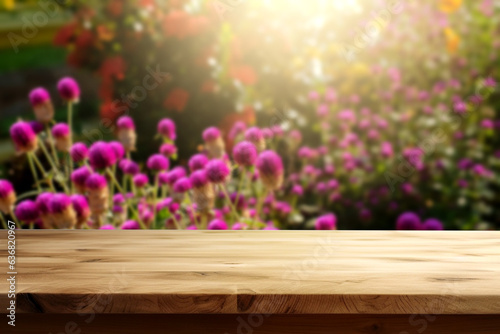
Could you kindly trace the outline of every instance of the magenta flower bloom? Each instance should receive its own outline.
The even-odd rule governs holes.
[[[221,136],[220,130],[218,128],[214,127],[210,127],[204,130],[202,136],[205,142],[211,142],[216,140],[220,138]]]
[[[95,170],[99,170],[108,168],[114,165],[117,161],[117,157],[112,147],[107,143],[102,141],[98,141],[91,146],[89,150],[89,158],[90,164]]]
[[[128,220],[123,223],[120,228],[124,230],[129,230],[140,229],[140,226],[138,222],[133,220]]]
[[[28,122],[18,121],[11,126],[10,130],[10,134],[15,146],[18,151],[25,152],[29,152],[34,151],[37,147],[37,136]]]
[[[170,157],[174,156],[177,152],[177,148],[175,145],[168,143],[164,143],[166,144],[162,144],[159,151],[160,151],[160,153],[166,157]]]
[[[125,129],[126,130],[135,130],[135,126],[134,122],[132,118],[128,116],[121,116],[117,121],[117,128],[121,130]]]
[[[107,224],[102,226],[98,229],[103,230],[113,230],[116,228],[111,224]]]
[[[228,137],[231,141],[232,140],[236,139],[236,137],[243,133],[246,129],[246,125],[244,122],[238,121],[234,123],[228,135]]]
[[[148,184],[149,180],[147,175],[140,173],[138,174],[136,174],[133,178],[133,182],[136,187],[141,188]]]
[[[387,158],[393,156],[393,149],[391,143],[387,142],[383,142],[381,146],[381,152],[382,156]]]
[[[70,150],[70,154],[72,159],[75,163],[78,163],[84,160],[88,157],[88,149],[86,145],[83,143],[80,142],[73,144]]]
[[[177,180],[181,178],[186,176],[186,172],[184,168],[179,166],[178,166],[174,168],[167,174],[166,179],[167,177],[167,183],[172,186],[174,185]]]
[[[92,173],[87,179],[85,184],[87,189],[90,190],[101,190],[107,187],[107,181],[105,177],[97,173]]]
[[[188,165],[191,172],[193,172],[197,170],[203,169],[209,161],[208,157],[206,155],[202,154],[194,154],[189,160]]]
[[[173,188],[174,192],[179,193],[184,193],[191,189],[192,187],[192,185],[190,179],[187,177],[184,177],[180,178],[174,183]]]
[[[396,224],[396,229],[399,230],[420,230],[421,226],[421,222],[420,219],[415,213],[411,212],[405,212],[398,217]]]
[[[190,175],[190,179],[191,183],[194,188],[201,188],[208,184],[209,182],[206,171],[204,170],[197,170]]]
[[[110,146],[114,153],[117,160],[122,160],[125,155],[125,149],[121,143],[117,141],[113,141],[108,144]]]
[[[261,131],[264,139],[268,140],[273,138],[274,134],[274,132],[269,128],[263,128]]]
[[[135,175],[139,173],[140,171],[139,165],[133,161],[126,159],[121,161],[120,162],[119,167],[120,167],[124,174],[131,175]]]
[[[291,131],[290,131],[289,135],[291,139],[294,143],[294,144],[299,145],[302,140],[302,135],[300,131],[298,130],[293,130]]]
[[[218,159],[214,159],[210,161],[209,161],[205,167],[206,175],[207,173],[207,178],[213,183],[221,183],[225,182],[228,177],[230,173],[230,170],[226,163],[222,160]]]
[[[78,102],[80,95],[80,89],[78,84],[74,79],[69,77],[66,77],[61,79],[58,83],[57,88],[61,97],[65,100],[71,102]]]
[[[40,194],[39,194],[36,200],[36,203],[38,211],[40,215],[44,215],[49,213],[49,203],[51,199],[54,195],[53,193],[45,192]]]
[[[155,154],[151,156],[150,156],[147,162],[147,165],[149,169],[157,172],[160,171],[164,171],[168,169],[169,167],[169,161],[164,155],[160,154]]]
[[[255,144],[261,142],[263,139],[264,141],[264,136],[261,130],[257,127],[252,127],[248,129],[247,129],[245,133],[245,138],[246,140]]]
[[[38,87],[34,89],[29,93],[29,99],[32,106],[35,107],[42,105],[49,101],[50,101],[50,95],[48,91],[44,88],[42,87]]]
[[[52,129],[52,134],[56,139],[59,138],[65,138],[69,136],[70,135],[70,131],[69,126],[65,123],[57,123]]]
[[[257,158],[257,150],[254,144],[248,141],[243,141],[234,146],[233,151],[233,157],[236,162],[240,165],[245,167],[249,167],[253,166]]]
[[[12,185],[9,181],[5,180],[0,180],[0,199],[3,199],[8,197],[12,195],[13,194],[15,194],[14,189]]]
[[[297,196],[302,196],[304,192],[303,189],[303,187],[299,185],[293,185],[292,190],[291,188],[291,193]]]
[[[260,154],[257,160],[256,165],[259,172],[260,177],[265,186],[271,190],[275,190],[281,187],[283,180],[283,176],[284,170],[282,160],[280,156],[273,151],[267,150]]]
[[[425,230],[443,230],[444,228],[442,222],[437,219],[433,218],[430,218],[423,222],[422,229]]]
[[[232,230],[243,230],[247,229],[247,225],[243,223],[238,222],[236,223],[232,226]]]
[[[326,214],[317,218],[315,224],[315,229],[318,230],[335,230],[336,228],[337,219],[335,215],[332,213],[328,214]]]
[[[91,213],[88,202],[85,196],[77,194],[76,195],[72,195],[71,198],[72,204],[77,216],[78,225],[81,225],[86,222],[89,218]]]
[[[159,121],[157,129],[158,129],[158,133],[164,137],[172,141],[176,140],[176,128],[175,123],[170,119],[166,118]]]
[[[48,202],[48,208],[50,213],[54,214],[58,214],[62,213],[72,206],[72,202],[70,197],[67,195],[63,193],[57,193],[52,196]]]
[[[92,173],[92,172],[88,166],[83,166],[79,168],[74,170],[71,175],[71,180],[76,187],[77,187],[80,192],[84,192],[84,191],[86,187],[86,182],[88,178]]]
[[[41,122],[37,121],[30,121],[29,123],[36,135],[44,131],[44,126]]]
[[[213,220],[208,224],[207,230],[227,230],[228,228],[227,224],[223,220],[217,219]]]
[[[29,223],[34,222],[39,218],[38,209],[38,208],[35,202],[31,200],[24,200],[16,206],[15,213],[18,219],[24,222],[28,222]]]

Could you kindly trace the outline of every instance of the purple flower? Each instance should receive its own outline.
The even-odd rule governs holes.
[[[398,217],[396,224],[396,229],[399,230],[419,230],[421,226],[421,222],[420,219],[415,213],[411,212],[405,212]]]
[[[14,194],[14,189],[12,185],[9,181],[5,180],[0,180],[0,199],[4,199]]]
[[[296,184],[295,186],[294,184],[291,190],[291,193],[297,196],[302,196],[304,192],[302,186]]]
[[[180,178],[174,183],[173,188],[174,192],[179,193],[184,193],[191,189],[192,185],[190,179],[187,177],[183,177],[181,178]]]
[[[98,229],[103,230],[113,230],[116,228],[111,224],[107,224],[102,226]]]
[[[35,202],[31,200],[24,200],[16,206],[15,213],[15,214],[19,220],[30,223],[35,221],[39,218],[38,209],[38,208]]]
[[[50,97],[49,93],[45,88],[41,87],[38,87],[34,89],[29,93],[29,99],[32,106],[35,107],[45,104],[48,101],[50,101]]]
[[[290,131],[289,135],[291,139],[294,143],[296,145],[300,144],[300,143],[302,140],[302,135],[300,131],[295,129],[295,130]]]
[[[89,190],[101,190],[107,187],[107,181],[105,177],[97,173],[94,173],[89,176],[88,177],[85,183],[86,188]]]
[[[121,116],[117,121],[117,128],[121,130],[122,129],[131,130],[135,130],[135,126],[134,122],[132,118],[128,116]]]
[[[108,168],[115,164],[117,160],[117,157],[112,147],[107,143],[103,141],[98,141],[91,146],[89,150],[89,158],[90,164],[95,170],[99,170]]]
[[[220,130],[218,128],[214,127],[210,127],[204,130],[202,136],[205,142],[211,142],[216,140],[220,138],[221,136]]]
[[[108,144],[110,146],[114,153],[117,160],[121,160],[125,155],[125,149],[121,143],[117,141],[113,141]]]
[[[86,145],[83,143],[80,142],[73,144],[70,150],[70,154],[73,161],[76,163],[80,162],[84,160],[88,157],[88,149]]]
[[[234,123],[228,135],[228,138],[231,140],[235,140],[237,136],[238,136],[243,133],[246,129],[246,125],[244,122],[238,121]]]
[[[194,188],[200,188],[204,186],[209,182],[206,171],[204,170],[197,170],[190,175],[190,179],[191,183]]]
[[[131,175],[135,175],[139,173],[140,171],[139,165],[133,161],[126,159],[120,162],[119,166],[123,172],[124,174]]]
[[[434,218],[430,218],[423,222],[422,228],[425,230],[443,230],[444,228],[442,222]]]
[[[267,150],[261,153],[257,159],[256,166],[259,172],[260,177],[265,186],[270,189],[275,190],[281,187],[283,180],[283,176],[284,170],[282,160],[280,156],[273,151]]]
[[[268,140],[273,138],[274,134],[272,130],[268,128],[263,128],[261,131],[264,139]]]
[[[167,183],[172,186],[174,185],[177,180],[181,178],[186,176],[186,172],[184,168],[179,166],[178,166],[174,168],[167,174],[166,179],[167,177]]]
[[[140,173],[138,174],[136,174],[133,178],[133,182],[136,187],[141,188],[145,186],[149,181],[147,175]]]
[[[90,216],[90,210],[88,202],[85,196],[77,194],[71,196],[71,199],[73,207],[77,215],[77,220],[82,223],[84,223]]]
[[[230,173],[230,170],[226,163],[222,160],[218,159],[214,159],[210,161],[209,161],[205,167],[205,169],[208,179],[213,183],[221,183],[225,182],[228,177]]]
[[[29,123],[36,135],[44,131],[44,126],[41,122],[32,120],[34,121],[30,121]]]
[[[164,155],[160,154],[155,154],[151,156],[150,156],[147,162],[147,165],[149,169],[157,172],[160,171],[164,171],[168,169],[169,167],[169,161]]]
[[[311,91],[310,93],[309,91],[308,97],[310,100],[315,101],[319,99],[320,97],[319,93],[315,91]]]
[[[65,123],[59,123],[55,125],[54,125],[52,129],[52,134],[56,139],[59,138],[66,138],[70,135],[70,131],[69,126]]]
[[[247,229],[247,225],[244,223],[236,222],[238,223],[236,223],[232,226],[232,230],[243,230]]]
[[[176,140],[176,128],[175,123],[170,119],[166,118],[159,121],[157,129],[159,134],[168,139],[172,141]]]
[[[29,123],[22,121],[18,121],[11,126],[10,130],[10,134],[16,148],[18,150],[22,152],[31,152],[37,148],[37,138],[35,133]]]
[[[138,222],[133,220],[128,220],[123,223],[120,228],[124,230],[127,230],[140,229],[140,226]]]
[[[166,157],[170,157],[174,156],[177,152],[177,148],[175,145],[168,143],[164,143],[166,144],[162,144],[159,151],[160,151],[160,153]]]
[[[57,87],[60,95],[63,99],[72,102],[78,102],[80,95],[80,89],[77,82],[72,78],[68,77],[66,77],[61,79],[58,83]]]
[[[45,192],[40,194],[39,194],[36,200],[36,203],[39,214],[43,215],[49,213],[49,203],[51,199],[54,195],[53,193]]]
[[[243,141],[234,146],[233,151],[233,157],[236,162],[240,165],[245,167],[249,167],[253,166],[257,158],[257,150],[254,144],[248,141]]]
[[[326,214],[317,218],[315,224],[315,229],[318,230],[335,230],[336,228],[337,219],[335,215],[332,213],[328,214]]]
[[[247,129],[245,133],[245,139],[250,142],[255,143],[257,143],[263,140],[264,138],[262,131],[257,127],[252,127],[248,129]]]
[[[71,175],[71,180],[76,187],[82,192],[83,192],[86,187],[86,182],[88,178],[92,173],[92,172],[88,166],[83,166],[79,168],[74,170]]]
[[[227,230],[228,228],[227,224],[223,220],[217,219],[213,220],[208,224],[207,230]]]
[[[191,172],[193,172],[197,170],[203,169],[209,161],[208,157],[206,155],[202,154],[194,154],[189,160],[188,165]]]
[[[48,208],[50,213],[54,214],[58,214],[62,213],[72,206],[71,198],[67,195],[63,193],[59,193],[52,195],[48,202]]]

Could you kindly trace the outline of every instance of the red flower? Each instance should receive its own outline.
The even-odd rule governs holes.
[[[59,46],[65,46],[71,42],[75,35],[75,32],[78,26],[78,22],[72,22],[68,24],[61,27],[55,36],[53,41],[54,45]]]
[[[170,92],[164,101],[164,104],[165,108],[179,112],[182,112],[185,108],[189,98],[189,93],[185,90],[180,88],[176,88],[171,91]]]

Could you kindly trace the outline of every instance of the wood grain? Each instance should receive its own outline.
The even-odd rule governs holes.
[[[36,231],[16,231],[18,313],[75,313],[252,314],[500,314],[500,232],[456,232],[334,231],[330,232],[310,231]],[[7,286],[4,280],[0,286],[0,312],[5,312]],[[3,230],[0,234],[0,255],[6,260],[6,234]],[[7,272],[7,262],[1,260],[0,271]]]

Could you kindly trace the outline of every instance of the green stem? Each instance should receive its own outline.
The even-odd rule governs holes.
[[[156,206],[158,190],[159,176],[156,172],[154,185],[153,192],[153,214],[154,226],[156,227],[157,224],[156,219]]]
[[[46,158],[51,166],[51,167],[55,174],[59,172],[57,167],[54,162],[51,158],[49,153],[45,145],[42,140],[40,140],[41,144],[42,151],[43,151]],[[65,183],[61,181],[62,182],[59,182],[63,187],[66,193],[68,190]],[[55,191],[53,186],[52,181],[50,181],[51,187],[53,190],[54,191]]]
[[[16,225],[18,229],[21,229],[22,227],[15,214],[13,210],[12,209],[9,213]]]
[[[57,152],[55,146],[55,145],[50,128],[48,124],[46,126],[46,130],[47,136],[48,136],[52,151],[54,162],[57,167],[59,167],[59,161],[57,156]]]
[[[32,154],[30,151],[27,155],[31,171],[33,175],[38,191],[41,192],[41,188],[40,183],[38,176],[33,160]]]
[[[4,229],[7,230],[8,228],[5,218],[2,212],[0,212],[0,219],[2,223]]]
[[[235,220],[234,222],[236,222],[239,220],[239,216],[236,210],[236,208],[233,204],[231,200],[228,192],[225,186],[221,184],[220,187],[222,190],[230,206],[233,216]],[[232,225],[231,223],[230,225]]]
[[[33,195],[37,195],[41,192],[43,192],[47,190],[42,188],[41,191],[37,190],[32,191],[24,193],[21,195],[17,197],[17,202],[19,202],[19,200],[29,197]]]

